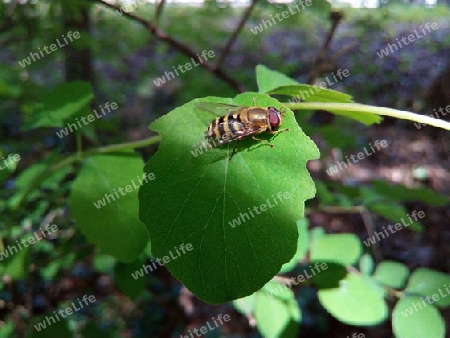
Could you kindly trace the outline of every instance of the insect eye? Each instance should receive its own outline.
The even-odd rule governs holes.
[[[271,128],[275,129],[276,128],[280,125],[281,121],[281,115],[279,111],[273,107],[269,107],[269,121]]]

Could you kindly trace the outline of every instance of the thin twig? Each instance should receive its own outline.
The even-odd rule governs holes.
[[[19,3],[19,0],[13,0],[10,4],[6,11],[6,13],[5,13],[7,17],[11,17],[13,12]]]
[[[339,50],[334,53],[330,59],[330,60],[332,63],[336,63],[337,59],[343,55],[349,52],[353,49],[358,46],[358,42],[354,42],[351,42],[343,47]]]
[[[20,210],[29,193],[38,187],[43,181],[54,173],[65,167],[90,156],[98,155],[100,154],[117,152],[123,150],[140,148],[158,143],[162,138],[158,135],[142,140],[125,143],[110,145],[98,148],[90,149],[81,154],[81,155],[76,153],[68,156],[51,165],[44,171],[37,176],[31,184],[26,187],[14,209],[16,212]]]
[[[249,18],[258,0],[252,0],[252,2],[245,12],[235,30],[227,42],[224,46],[220,54],[216,63],[216,68],[220,68],[225,58],[228,54],[237,37],[244,26],[246,22]]]
[[[345,214],[350,213],[360,213],[364,210],[364,206],[321,206],[323,207],[313,208],[307,208],[305,209],[305,213],[306,215],[310,215],[318,212],[329,213]]]
[[[370,213],[364,205],[359,205],[357,206],[342,207],[340,206],[325,206],[313,209],[307,208],[305,211],[305,215],[310,215],[314,213],[320,212],[341,214],[346,213],[359,213],[361,216],[365,226],[367,232],[369,237],[371,237],[374,235],[375,227]],[[378,243],[374,243],[372,247],[374,257],[377,262],[381,262],[382,256],[381,251]]]
[[[373,222],[370,212],[366,209],[360,213],[367,231],[369,238],[373,238],[375,230],[375,226]],[[370,246],[372,246],[373,257],[374,256],[376,262],[380,262],[382,259],[382,254],[378,242],[376,242]]]
[[[159,25],[159,18],[161,17],[162,11],[164,7],[165,3],[165,0],[159,0],[156,6],[155,14],[154,17],[154,21],[155,25]]]
[[[318,54],[308,78],[307,83],[309,84],[313,84],[319,74],[318,73],[318,69],[320,65],[324,60],[327,52],[329,48],[337,28],[343,17],[343,15],[339,12],[332,12],[330,15],[330,19],[332,22],[332,24],[322,47]]]
[[[215,75],[222,80],[227,83],[238,92],[243,92],[244,90],[241,84],[237,81],[229,76],[225,71],[220,68],[216,68],[215,65],[208,61],[200,60],[198,55],[188,46],[177,40],[171,37],[158,27],[151,21],[148,21],[135,15],[132,13],[123,12],[123,16],[125,16],[141,24],[147,28],[157,40],[164,41],[189,57],[198,61],[199,61],[200,66],[204,68],[211,73]],[[121,9],[119,7],[113,4],[108,3],[103,0],[91,0],[94,2],[98,3],[115,10],[119,11]]]
[[[19,3],[19,0],[13,0],[8,7],[5,12],[4,21],[2,25],[0,25],[0,32],[3,32],[10,28],[14,27],[14,23],[12,19],[12,16],[13,12],[16,8]]]

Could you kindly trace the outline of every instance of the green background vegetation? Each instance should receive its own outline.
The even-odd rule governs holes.
[[[443,337],[448,330],[450,297],[441,299],[406,317],[404,313],[424,297],[438,293],[450,284],[448,253],[449,156],[447,124],[442,120],[418,130],[411,121],[449,104],[447,72],[450,52],[449,6],[427,7],[394,3],[373,10],[345,8],[336,13],[344,16],[319,62],[315,62],[332,24],[329,18],[331,6],[322,1],[255,36],[250,29],[287,6],[258,2],[220,67],[232,81],[198,66],[159,87],[153,82],[175,66],[190,62],[190,58],[166,41],[157,40],[143,25],[89,0],[90,30],[72,44],[22,68],[17,62],[83,24],[82,2],[49,0],[33,4],[0,4],[3,21],[0,38],[0,157],[17,152],[22,160],[0,172],[0,253],[46,224],[57,223],[58,233],[0,261],[0,337],[132,336],[165,337],[185,335],[221,314],[229,314],[233,320],[208,333],[207,337],[347,337],[359,332],[369,336],[422,337]],[[254,98],[259,106],[273,106],[286,111],[282,125],[291,131],[269,138],[274,148],[260,146],[252,140],[242,141],[232,162],[226,161],[232,145],[209,151],[196,158],[191,153],[213,117],[195,108],[195,102],[212,101],[251,106]],[[210,2],[198,7],[166,4],[159,14],[151,4],[141,6],[131,14],[151,20],[170,37],[196,51],[215,50],[216,59],[246,10]],[[228,223],[231,219],[279,192],[289,191],[291,198],[276,209],[231,229]],[[301,103],[287,103],[302,89],[307,90],[312,72],[319,81],[340,69],[350,69],[351,76]],[[81,296],[93,294],[97,302],[38,333],[32,326]],[[330,178],[324,170],[380,139],[389,139],[389,147]],[[427,22],[438,22],[440,29],[387,57],[379,58],[376,52]],[[414,210],[424,210],[426,218],[368,248],[361,242],[388,225],[398,223]],[[55,132],[108,102],[117,102],[118,110],[61,139]],[[131,276],[146,263],[189,241],[195,250],[136,280]],[[104,196],[142,176],[143,172],[155,174],[156,179],[98,210],[92,205]],[[284,287],[289,278],[311,273],[315,263],[327,263],[327,269],[291,288]],[[79,55],[90,57],[89,72]],[[398,110],[420,113],[405,118]]]

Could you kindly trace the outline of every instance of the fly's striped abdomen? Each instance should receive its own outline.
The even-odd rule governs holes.
[[[211,122],[206,133],[206,137],[211,145],[215,147],[231,142],[237,139],[243,134],[245,129],[243,124],[241,118],[240,114],[236,113],[220,117]]]
[[[259,134],[264,132],[268,132],[274,134],[290,129],[277,130],[282,121],[282,114],[275,107],[266,107],[268,108],[253,106],[254,107],[237,106],[221,103],[201,102],[196,104],[197,108],[217,115],[221,113],[224,115],[215,119],[209,125],[205,135],[206,140],[211,148],[215,148],[233,141],[237,141],[234,146],[232,153],[229,159],[230,160],[235,152],[238,141],[250,136],[255,140],[259,141],[273,148],[272,144],[266,140],[256,138],[254,134]]]

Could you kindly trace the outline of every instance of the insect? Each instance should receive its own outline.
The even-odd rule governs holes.
[[[282,113],[274,107],[261,107],[255,106],[251,107],[228,105],[230,104],[204,102],[196,104],[198,108],[221,116],[211,121],[205,134],[205,138],[211,147],[215,148],[233,141],[237,141],[234,146],[229,162],[235,153],[238,142],[242,139],[251,135],[253,139],[261,142],[273,148],[274,147],[270,142],[255,137],[255,134],[266,132],[273,134],[290,130],[288,128],[277,130],[282,122]]]

